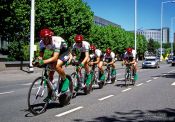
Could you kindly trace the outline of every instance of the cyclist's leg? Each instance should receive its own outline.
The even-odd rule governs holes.
[[[101,61],[98,63],[98,67],[101,73],[101,75],[100,80],[104,80],[105,78],[104,70],[102,66],[103,66],[103,61]]]
[[[138,76],[137,69],[138,71],[137,62],[135,62],[133,66],[134,68],[134,79],[135,81],[138,80]]]
[[[64,92],[68,90],[70,82],[68,78],[67,79],[66,74],[63,68],[61,67],[69,60],[70,56],[69,58],[69,52],[67,51],[61,55],[60,54],[60,58],[57,60],[56,69],[56,70],[60,76],[63,80],[63,84],[61,90],[61,92]]]
[[[89,67],[88,62],[85,62],[84,66],[87,76],[86,85],[89,85],[92,79],[92,75],[91,75]]]
[[[115,63],[111,64],[112,70],[111,74],[113,75],[117,75],[116,74],[115,64],[113,64]]]
[[[50,87],[47,87],[48,91],[48,95],[47,96],[44,100],[46,103],[46,101],[50,101],[51,100],[52,92]],[[54,76],[55,71],[50,71],[49,74],[49,79],[53,84]],[[54,68],[56,65],[56,63],[52,63],[51,65],[50,63],[51,69],[56,69]]]

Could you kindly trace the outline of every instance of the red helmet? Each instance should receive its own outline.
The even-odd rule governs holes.
[[[90,50],[95,51],[96,49],[97,48],[93,45],[90,45]]]
[[[111,49],[109,48],[106,49],[106,54],[109,55],[110,55],[111,51]]]
[[[80,35],[77,34],[74,39],[76,43],[79,43],[83,41],[83,37],[84,36]]]
[[[128,48],[126,49],[127,53],[131,54],[132,52],[132,48]]]
[[[42,29],[40,32],[40,36],[41,38],[48,37],[54,36],[52,35],[54,34],[52,30],[48,29]]]

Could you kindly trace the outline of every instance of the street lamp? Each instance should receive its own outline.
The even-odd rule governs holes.
[[[31,20],[30,24],[31,22],[30,29],[30,57],[29,72],[33,73],[31,72],[33,72],[33,67],[32,63],[34,56],[34,38],[35,24],[35,0],[31,0]]]
[[[137,0],[135,0],[135,50],[137,55],[137,47],[136,49],[137,43],[137,39],[136,41],[137,37],[136,39],[137,35]]]
[[[173,26],[173,20],[175,20],[175,17],[172,17],[171,20],[171,54],[175,55],[173,53],[173,42],[174,38],[173,37],[174,33]]]
[[[161,3],[161,34],[160,47],[161,45],[160,54],[160,61],[162,61],[162,40],[163,42],[162,38],[163,34],[162,36],[162,26],[163,12],[163,4],[168,3],[175,3],[175,1],[165,1]]]

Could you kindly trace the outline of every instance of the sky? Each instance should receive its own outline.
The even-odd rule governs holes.
[[[123,29],[130,31],[135,29],[134,22],[135,14],[135,0],[82,0],[87,3],[88,6],[90,6],[92,12],[93,10],[94,14],[95,15],[105,19],[120,25]],[[161,3],[167,1],[175,1],[175,0],[137,0],[137,29],[160,29],[161,27]],[[171,28],[171,25],[173,25],[173,29],[170,29],[175,31],[175,27],[174,29],[175,23],[175,3],[164,3],[163,6],[163,27],[167,27]],[[171,20],[172,18],[174,18],[172,23]]]

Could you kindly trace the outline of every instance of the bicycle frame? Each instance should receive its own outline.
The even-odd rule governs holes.
[[[126,65],[125,74],[125,86],[127,83],[127,81],[133,82],[132,83],[134,86],[135,82],[133,78],[133,73],[135,73],[131,70],[133,70],[132,65],[133,64],[128,64]]]

